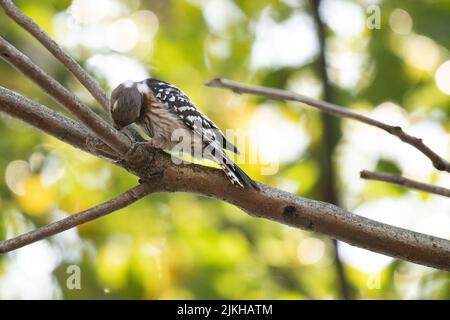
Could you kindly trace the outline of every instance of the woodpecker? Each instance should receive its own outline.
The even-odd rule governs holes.
[[[127,81],[116,87],[112,92],[110,102],[110,113],[115,128],[119,130],[133,123],[138,124],[151,139],[148,143],[155,148],[170,150],[179,144],[179,139],[174,138],[174,132],[189,139],[190,143],[189,151],[192,156],[211,160],[220,165],[232,183],[244,187],[248,187],[259,190],[258,184],[254,181],[238,166],[234,163],[226,153],[225,149],[239,154],[238,149],[225,138],[221,130],[205,115],[200,112],[192,102],[188,96],[175,86],[167,82],[154,78],[150,78],[139,82]],[[195,143],[201,148],[200,156],[195,150]]]

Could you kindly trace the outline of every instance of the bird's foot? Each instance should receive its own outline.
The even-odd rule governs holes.
[[[149,182],[153,182],[154,180],[158,180],[162,179],[163,173],[161,172],[154,172],[156,173],[151,173],[151,174],[145,177],[142,177],[138,180],[139,184],[147,183]]]

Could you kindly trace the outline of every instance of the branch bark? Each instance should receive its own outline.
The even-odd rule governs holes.
[[[322,233],[336,239],[370,250],[424,265],[450,271],[450,241],[399,228],[368,219],[351,213],[343,209],[327,203],[303,198],[260,184],[262,190],[258,192],[251,189],[244,189],[231,185],[221,170],[193,164],[175,165],[171,160],[171,156],[160,151],[155,155],[151,155],[152,171],[143,166],[131,169],[131,164],[124,162],[114,162],[146,180],[152,177],[155,169],[160,171],[160,177],[157,181],[159,192],[188,192],[225,201],[238,207],[252,216],[265,218],[295,227]],[[5,99],[8,105],[12,102]]]
[[[121,155],[127,154],[131,147],[131,141],[123,134],[115,129],[108,123],[86,106],[74,95],[58,82],[36,65],[25,55],[18,50],[4,39],[0,36],[0,57],[1,57],[34,82],[58,103],[79,119],[93,132],[113,149]]]
[[[295,227],[321,233],[352,245],[412,262],[444,270],[450,271],[450,241],[378,222],[352,213],[346,210],[328,203],[303,198],[278,189],[259,184],[261,188],[260,192],[248,189],[243,189],[230,185],[223,174],[216,169],[203,167],[198,165],[187,165],[177,166],[173,165],[166,169],[160,182],[165,191],[183,191],[223,200],[240,208],[252,216],[264,218]]]
[[[0,111],[31,125],[56,138],[77,148],[94,155],[110,161],[118,160],[117,155],[111,148],[95,136],[91,134],[87,128],[77,122],[62,115],[19,94],[4,88],[0,86]]]
[[[90,209],[70,216],[66,218],[37,229],[31,231],[17,237],[1,242],[0,243],[0,253],[6,253],[62,232],[75,227],[79,225],[99,218],[128,206],[140,199],[153,192],[156,191],[155,184],[141,184],[129,190],[115,198]]]
[[[362,179],[379,181],[393,184],[408,188],[419,190],[434,194],[440,195],[446,197],[450,197],[450,189],[421,182],[406,178],[402,176],[385,173],[374,172],[366,170],[360,171],[360,176]]]
[[[450,241],[432,236],[392,226],[362,217],[328,203],[302,198],[286,192],[260,184],[261,190],[245,189],[231,185],[221,170],[193,164],[183,165],[171,165],[166,166],[160,178],[155,181],[153,192],[187,192],[225,201],[240,208],[247,213],[254,217],[264,218],[294,227],[322,233],[331,237],[365,249],[424,265],[444,270],[450,271]],[[170,162],[170,155],[165,155],[154,164]],[[44,232],[37,239],[47,237]],[[52,234],[56,234],[58,229],[52,229]],[[142,172],[142,176],[146,176],[146,172]],[[0,247],[5,243],[1,242]]]
[[[430,149],[423,141],[422,139],[405,133],[400,126],[393,126],[371,118],[335,104],[310,98],[299,94],[279,89],[248,85],[236,82],[231,80],[219,78],[214,78],[205,83],[209,87],[226,88],[240,94],[246,93],[268,97],[268,98],[292,101],[303,103],[318,109],[323,112],[336,116],[355,120],[381,129],[397,137],[402,141],[412,146],[428,157],[436,169],[442,171],[450,172],[450,163]]]

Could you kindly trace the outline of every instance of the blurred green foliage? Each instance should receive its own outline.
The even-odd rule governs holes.
[[[102,299],[118,298],[133,299],[330,299],[341,298],[334,262],[334,248],[328,238],[248,216],[229,204],[186,194],[156,194],[118,212],[80,227],[67,238],[55,237],[47,240],[45,249],[58,258],[47,270],[34,272],[29,271],[13,275],[12,268],[24,262],[18,258],[26,251],[0,256],[0,298],[20,298],[24,297]],[[139,11],[154,12],[159,26],[150,49],[139,47],[120,54],[135,59],[153,76],[174,83],[188,93],[206,114],[223,128],[249,128],[250,119],[268,102],[285,120],[295,124],[301,123],[310,142],[297,159],[282,161],[277,175],[265,176],[260,174],[261,164],[242,166],[250,175],[267,184],[285,188],[302,196],[320,199],[318,145],[322,137],[320,119],[315,111],[292,104],[233,94],[229,92],[203,87],[203,81],[218,75],[239,81],[290,89],[309,81],[321,84],[314,65],[316,57],[295,65],[251,67],[252,50],[256,38],[255,27],[261,16],[269,12],[274,22],[281,24],[299,13],[311,14],[308,1],[265,1],[223,0],[239,10],[237,17],[217,30],[208,20],[203,0],[144,1],[111,0],[109,5],[126,7],[120,15],[105,19],[109,22],[130,16]],[[72,214],[112,198],[137,183],[137,179],[124,171],[63,144],[5,115],[0,115],[0,239],[4,239],[62,217],[62,212]],[[447,0],[419,1],[384,0],[380,2],[382,28],[374,30],[365,29],[356,41],[346,40],[343,45],[350,51],[362,52],[366,60],[360,67],[361,76],[355,88],[346,88],[333,80],[335,103],[369,110],[386,101],[394,102],[421,119],[431,118],[449,131],[450,99],[436,87],[433,70],[424,71],[409,63],[400,47],[413,33],[427,37],[440,51],[439,64],[449,59],[449,33],[450,5]],[[407,298],[450,299],[450,278],[448,274],[395,260],[375,275],[344,262],[346,278],[357,299]],[[2,14],[0,18],[0,34],[26,53],[49,73],[101,113],[98,106],[65,69],[32,38]],[[69,0],[22,1],[15,1],[22,10],[59,41],[55,20],[71,13]],[[19,92],[61,112],[61,108],[29,81],[4,62],[0,60],[0,85]],[[385,197],[400,197],[409,191],[382,184],[367,183],[353,205]],[[414,22],[409,36],[396,34],[390,26],[391,13],[399,7],[408,13]],[[92,55],[114,53],[113,49],[79,46],[67,49],[84,66]],[[70,290],[66,285],[68,265],[80,265],[82,290]],[[377,169],[400,174],[401,170],[394,160],[381,158],[375,161]],[[341,41],[332,28],[327,28],[330,51],[335,50]],[[111,89],[105,76],[94,74],[107,91]],[[366,1],[349,1],[365,13]],[[340,181],[342,202],[346,204],[345,181]],[[29,287],[46,288],[33,295]],[[18,281],[31,273],[28,284]],[[337,169],[344,165],[335,159]],[[8,181],[8,168],[14,173]],[[45,262],[37,260],[27,267]],[[47,279],[35,284],[35,278]]]

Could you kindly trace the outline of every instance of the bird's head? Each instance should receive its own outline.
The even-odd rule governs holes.
[[[139,83],[130,81],[127,81],[116,87],[112,92],[110,102],[110,111],[113,122],[116,129],[120,129],[129,125],[137,121],[145,107],[146,99],[144,94],[140,92],[138,87]]]

